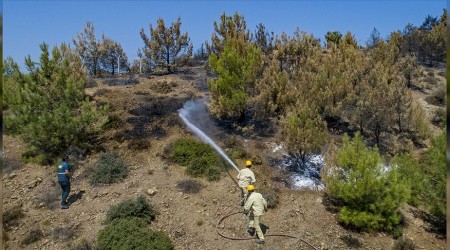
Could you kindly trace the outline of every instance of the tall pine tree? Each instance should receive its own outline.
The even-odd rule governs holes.
[[[28,156],[35,157],[36,161],[44,164],[50,162],[52,158],[63,152],[71,145],[76,146],[88,141],[101,127],[103,119],[101,111],[91,105],[84,91],[86,80],[86,74],[80,59],[69,47],[64,44],[59,47],[54,47],[51,54],[46,43],[40,46],[42,52],[39,62],[35,62],[28,56],[25,63],[28,69],[28,74],[17,72],[12,80],[18,87],[11,90],[16,93],[6,93],[15,97],[9,103],[10,114],[5,118],[6,129],[11,130],[21,136],[29,146]]]

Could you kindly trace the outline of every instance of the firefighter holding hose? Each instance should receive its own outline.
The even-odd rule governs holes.
[[[238,176],[237,176],[239,188],[241,189],[241,197],[240,206],[244,206],[245,201],[247,198],[248,193],[247,188],[248,185],[253,184],[256,182],[255,176],[253,172],[250,168],[252,167],[252,162],[248,159],[245,164],[245,168],[240,170]]]
[[[264,235],[261,229],[260,224],[262,215],[267,211],[267,202],[260,193],[254,192],[255,188],[252,184],[247,186],[248,193],[248,197],[245,203],[244,208],[244,214],[248,214],[249,222],[247,230],[249,234],[254,235],[256,229],[257,236],[256,243],[260,244],[264,244]]]

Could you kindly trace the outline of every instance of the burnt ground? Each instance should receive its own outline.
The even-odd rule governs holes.
[[[232,179],[226,173],[218,182],[209,182],[200,178],[195,180],[202,184],[199,193],[185,194],[176,187],[180,181],[193,179],[184,174],[184,168],[165,160],[166,148],[178,138],[193,136],[185,129],[176,112],[186,100],[200,98],[206,95],[205,81],[212,76],[206,74],[203,67],[195,67],[178,74],[137,78],[137,80],[117,80],[99,81],[86,90],[96,104],[109,103],[111,116],[116,116],[116,123],[98,139],[102,149],[116,151],[130,166],[129,176],[121,183],[93,187],[88,183],[86,171],[98,157],[98,152],[94,150],[73,162],[73,166],[76,170],[70,199],[74,202],[67,211],[59,209],[59,188],[55,182],[54,167],[22,163],[19,157],[25,145],[16,138],[4,136],[4,155],[5,169],[3,179],[3,205],[4,211],[20,204],[24,214],[8,231],[7,249],[64,249],[83,240],[94,243],[98,231],[105,227],[104,222],[109,207],[129,198],[145,195],[150,203],[158,210],[159,214],[149,228],[166,232],[173,241],[177,249],[310,249],[299,240],[283,237],[267,237],[265,246],[258,245],[253,241],[235,241],[223,238],[216,233],[216,225],[219,219],[236,206],[239,200],[239,191]],[[384,233],[362,233],[347,229],[338,224],[336,211],[322,191],[302,190],[291,190],[286,180],[286,173],[269,164],[268,160],[273,154],[273,146],[280,143],[275,131],[265,136],[248,136],[238,133],[228,136],[227,130],[214,139],[226,150],[226,141],[232,138],[238,147],[245,150],[247,156],[261,158],[261,164],[254,167],[258,185],[273,188],[280,202],[264,215],[263,222],[269,234],[282,233],[303,238],[320,249],[392,249],[396,240]],[[405,205],[401,210],[405,220],[404,236],[412,240],[418,249],[444,249],[447,241],[433,229],[432,219],[424,211]],[[225,220],[220,229],[224,233],[233,237],[245,237],[245,219],[240,215],[233,215]],[[415,97],[424,104],[429,112],[436,108],[423,101],[426,95],[433,90],[424,88],[426,93],[414,92]],[[28,245],[21,242],[38,228],[43,234],[37,236],[37,241]],[[150,187],[156,189],[156,194],[152,196],[145,194]],[[230,175],[235,179],[237,173],[231,168]],[[239,166],[243,166],[243,160],[236,160]]]

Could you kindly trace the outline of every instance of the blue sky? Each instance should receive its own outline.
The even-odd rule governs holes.
[[[369,1],[263,1],[220,1],[214,0],[192,1],[110,1],[106,0],[88,1],[45,1],[3,0],[3,45],[4,57],[10,56],[22,66],[26,55],[31,55],[32,59],[37,60],[40,54],[39,46],[43,41],[53,47],[64,42],[72,44],[72,38],[82,31],[87,20],[93,22],[98,40],[104,34],[120,43],[130,59],[137,58],[137,50],[144,45],[139,33],[142,27],[149,34],[149,23],[155,25],[157,18],[162,17],[168,25],[180,15],[182,23],[182,32],[188,32],[196,49],[206,40],[210,40],[213,29],[213,23],[224,12],[229,15],[238,12],[244,16],[249,30],[254,31],[257,24],[262,22],[268,30],[279,34],[284,31],[291,36],[297,27],[323,40],[327,31],[339,31],[344,34],[348,31],[352,32],[360,44],[364,45],[374,27],[385,37],[391,32],[403,28],[408,22],[417,26],[421,24],[426,15],[440,16],[446,5],[446,1]]]

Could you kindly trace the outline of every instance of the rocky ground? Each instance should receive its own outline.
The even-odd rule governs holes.
[[[151,223],[150,229],[165,231],[173,241],[177,249],[309,249],[301,240],[284,237],[267,237],[265,246],[258,245],[253,241],[236,241],[223,238],[216,233],[216,225],[219,219],[233,209],[239,201],[239,191],[232,179],[226,173],[218,182],[209,182],[203,179],[195,179],[204,186],[197,194],[185,194],[176,188],[177,181],[189,179],[182,167],[164,160],[165,148],[177,138],[191,136],[178,118],[177,111],[187,99],[204,97],[208,74],[199,66],[175,75],[140,78],[135,82],[109,80],[99,81],[86,90],[96,103],[109,103],[111,112],[120,117],[123,122],[118,128],[107,132],[99,140],[98,147],[118,152],[131,168],[130,173],[124,182],[94,187],[88,183],[85,170],[99,157],[95,152],[70,162],[76,171],[72,187],[70,208],[66,210],[59,209],[60,189],[55,180],[55,166],[39,166],[19,161],[25,145],[19,140],[7,135],[3,137],[5,168],[3,178],[3,210],[8,210],[19,205],[25,215],[14,223],[7,232],[6,246],[10,249],[65,249],[85,239],[89,242],[95,242],[98,231],[104,228],[107,209],[123,200],[144,195],[159,212],[155,221]],[[282,175],[273,166],[269,166],[266,159],[272,150],[268,145],[277,144],[276,138],[246,138],[236,136],[241,148],[245,148],[247,154],[262,158],[262,164],[254,168],[257,180],[265,185],[274,186],[280,203],[264,215],[263,221],[269,234],[283,233],[302,238],[320,249],[391,249],[396,241],[385,233],[361,233],[347,230],[337,223],[337,214],[329,207],[323,191],[293,190],[278,181]],[[417,249],[445,249],[446,243],[442,236],[430,230],[430,223],[417,208],[406,206],[401,209],[407,224],[403,234],[415,243]],[[246,220],[239,214],[228,217],[220,227],[221,232],[232,237],[245,237]],[[44,234],[38,236],[36,242],[27,245],[21,242],[38,229]],[[231,168],[230,173],[234,179],[237,173]],[[424,98],[425,94],[417,92],[418,98]],[[239,166],[243,166],[243,161],[238,161]],[[219,138],[215,138],[223,146]]]

